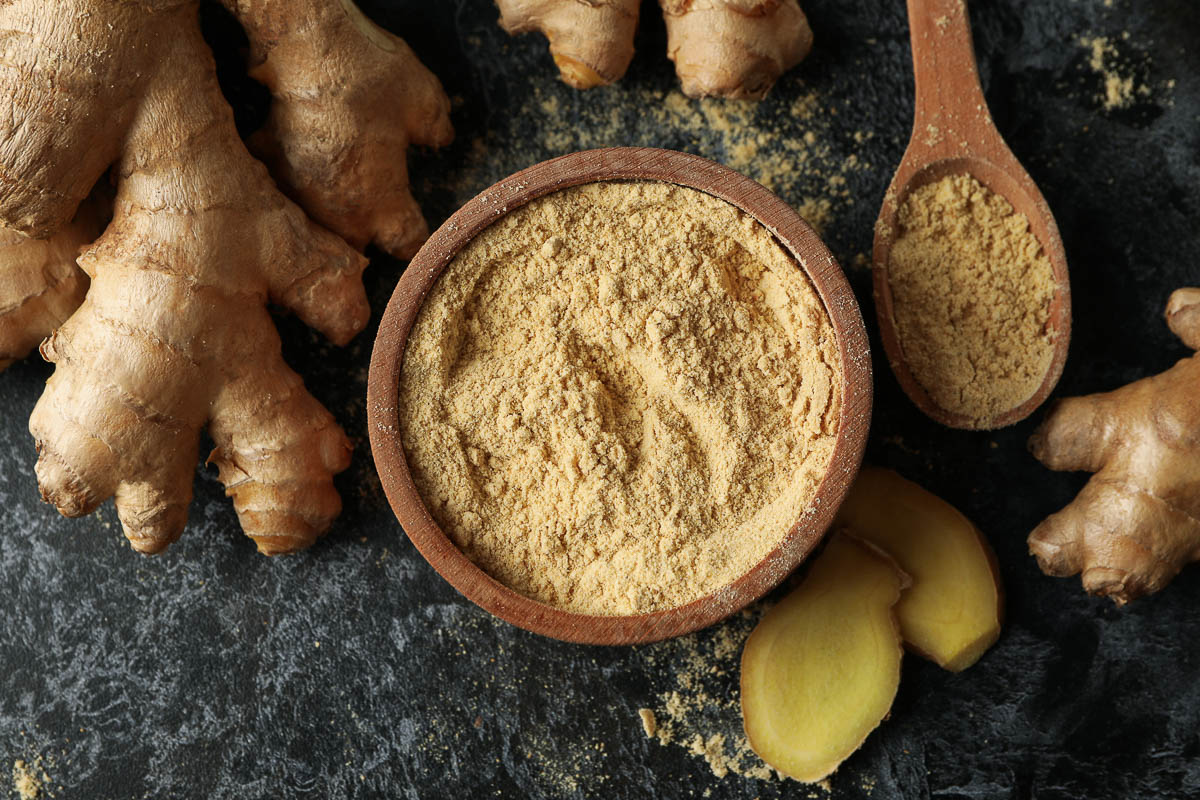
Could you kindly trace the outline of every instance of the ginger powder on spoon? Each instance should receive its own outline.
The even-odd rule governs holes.
[[[807,510],[831,461],[839,422],[840,362],[833,327],[807,275],[765,227],[730,204],[696,190],[654,181],[592,183],[552,193],[508,214],[476,236],[452,261],[425,299],[406,345],[400,383],[400,432],[415,485],[439,526],[470,559],[500,582],[535,600],[570,611],[607,615],[632,614],[676,608],[721,589],[739,578],[773,550]]]

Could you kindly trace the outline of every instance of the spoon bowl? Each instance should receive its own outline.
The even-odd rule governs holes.
[[[1037,186],[1004,141],[992,121],[980,86],[964,0],[908,0],[916,90],[916,104],[912,137],[885,196],[876,226],[872,260],[876,312],[887,359],[903,390],[926,415],[950,428],[989,429],[1010,425],[1024,418],[1044,402],[1061,376],[1070,340],[1070,291],[1066,256],[1054,217]],[[1049,261],[1055,284],[1047,326],[1053,342],[1052,359],[1040,385],[1027,400],[986,420],[974,419],[939,406],[911,372],[897,330],[889,274],[890,253],[899,233],[898,212],[911,192],[949,176],[969,174],[1024,216]]]

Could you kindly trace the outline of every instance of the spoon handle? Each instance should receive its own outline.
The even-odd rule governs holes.
[[[923,144],[928,153],[939,158],[956,155],[982,155],[995,144],[996,134],[980,84],[965,0],[907,0],[916,90],[913,142]]]

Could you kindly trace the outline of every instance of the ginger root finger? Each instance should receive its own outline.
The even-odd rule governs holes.
[[[889,469],[863,468],[838,514],[836,524],[845,526],[857,536],[884,550],[913,581],[895,608],[904,641],[912,650],[949,670],[958,672],[975,663],[999,637],[1002,617],[1001,592],[994,554],[977,527],[953,506]]]
[[[667,25],[669,58],[674,61],[683,92],[690,97],[718,96],[736,99],[762,99],[783,73],[803,60],[811,49],[814,37],[797,0],[659,0]]]
[[[1200,354],[1193,354],[1164,372],[1140,380],[1110,392],[1067,400],[1053,408],[1029,442],[1034,456],[1052,469],[1087,469],[1097,473],[1069,506],[1046,519],[1029,536],[1029,548],[1045,573],[1060,576],[1081,573],[1085,590],[1111,598],[1119,605],[1164,587],[1184,565],[1200,559],[1200,401]],[[1195,344],[1197,289],[1176,291],[1167,306],[1168,324],[1189,345]]]
[[[510,35],[539,30],[547,37],[551,54],[564,82],[578,90],[614,83],[623,76],[634,54],[634,40],[638,19],[640,0],[496,0],[500,13],[500,24]]]
[[[0,370],[26,355],[67,319],[83,300],[88,284],[87,276],[77,267],[76,258],[83,247],[95,238],[99,228],[93,213],[85,208],[75,219],[46,240],[32,239],[14,231],[0,230]]]
[[[265,556],[302,550],[315,542],[342,510],[340,498],[332,483],[332,476],[350,466],[351,446],[330,413],[308,394],[301,379],[281,361],[277,338],[272,344],[273,359],[227,386],[215,400],[211,432],[216,446],[208,460],[216,465],[227,495],[232,497],[243,529]]]
[[[409,145],[443,147],[454,138],[449,116],[450,104],[437,78],[422,64],[404,41],[370,22],[350,0],[222,0],[246,29],[252,44],[250,75],[268,88],[274,98],[266,125],[250,139],[251,149],[266,162],[278,184],[311,216],[360,250],[372,241],[396,257],[410,258],[429,235],[428,226],[410,190],[406,153]]]
[[[856,750],[887,714],[898,688],[902,650],[899,628],[893,609],[909,579],[883,552],[844,533],[835,533],[816,560],[798,588],[767,612],[746,642],[741,667],[741,700],[745,732],[752,749],[776,770],[797,780],[811,782],[823,779]]]

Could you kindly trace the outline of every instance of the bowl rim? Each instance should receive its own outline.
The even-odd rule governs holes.
[[[727,618],[773,589],[813,551],[827,532],[862,462],[871,415],[873,391],[870,351],[860,307],[843,272],[822,240],[794,209],[759,183],[711,160],[682,152],[643,147],[619,147],[575,152],[535,164],[492,185],[467,202],[433,233],[400,278],[381,319],[372,354],[368,380],[367,417],[372,454],[388,501],[403,530],[428,563],[467,599],[496,616],[526,630],[569,642],[609,645],[645,643],[693,632]],[[731,584],[680,607],[647,613],[607,616],[568,611],[533,600],[500,583],[467,558],[434,521],[412,480],[401,439],[399,419],[399,384],[406,341],[428,292],[454,257],[474,236],[507,213],[545,195],[580,184],[621,180],[656,180],[695,189],[732,204],[764,225],[797,261],[817,291],[835,331],[842,366],[840,416],[832,458],[810,505],[770,553]]]

